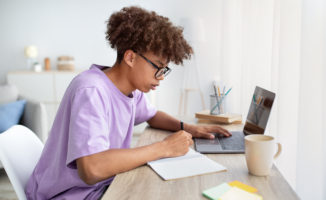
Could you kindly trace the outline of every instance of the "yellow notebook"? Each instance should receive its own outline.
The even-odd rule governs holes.
[[[245,184],[239,181],[233,181],[229,183],[223,183],[219,185],[212,188],[206,189],[206,190],[202,192],[203,196],[204,196],[211,200],[263,200],[262,196],[255,194],[254,193],[258,191],[257,189],[251,186]]]
[[[223,194],[218,200],[263,200],[262,196],[252,193],[248,192],[237,187],[232,187],[232,188]]]
[[[255,193],[258,191],[257,189],[251,186],[245,184],[239,181],[235,181],[228,183],[228,184],[233,187],[237,187],[248,192]]]

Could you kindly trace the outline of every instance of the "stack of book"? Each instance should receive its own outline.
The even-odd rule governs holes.
[[[198,118],[199,122],[207,122],[211,121],[212,122],[228,124],[235,123],[242,123],[242,116],[239,114],[233,114],[229,113],[216,115],[212,115],[209,110],[204,110],[206,111],[203,111],[195,113],[195,117]]]

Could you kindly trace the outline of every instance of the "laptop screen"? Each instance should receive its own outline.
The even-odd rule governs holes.
[[[249,110],[244,128],[244,133],[245,135],[254,134],[264,134],[265,129],[267,125],[268,120],[271,110],[275,97],[275,93],[269,91],[264,89],[257,86],[256,86],[252,99]]]

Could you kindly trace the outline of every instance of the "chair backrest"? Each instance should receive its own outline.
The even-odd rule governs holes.
[[[0,134],[0,159],[4,168],[15,191],[19,199],[27,199],[24,191],[25,186],[35,167],[41,155],[44,145],[40,140],[31,130],[24,126],[20,125],[15,125],[6,131]]]

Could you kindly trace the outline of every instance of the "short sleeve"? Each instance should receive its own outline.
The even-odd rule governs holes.
[[[157,110],[154,106],[150,104],[147,98],[144,94],[143,92],[139,92],[139,97],[136,104],[136,110],[135,123],[133,124],[137,125],[144,122],[149,120],[150,119],[156,114]]]
[[[103,97],[98,89],[90,87],[91,88],[83,88],[78,90],[71,101],[71,105],[69,131],[67,158],[66,162],[67,166],[72,168],[76,168],[75,160],[78,158],[97,153],[107,150],[110,146],[109,135],[108,118]]]

